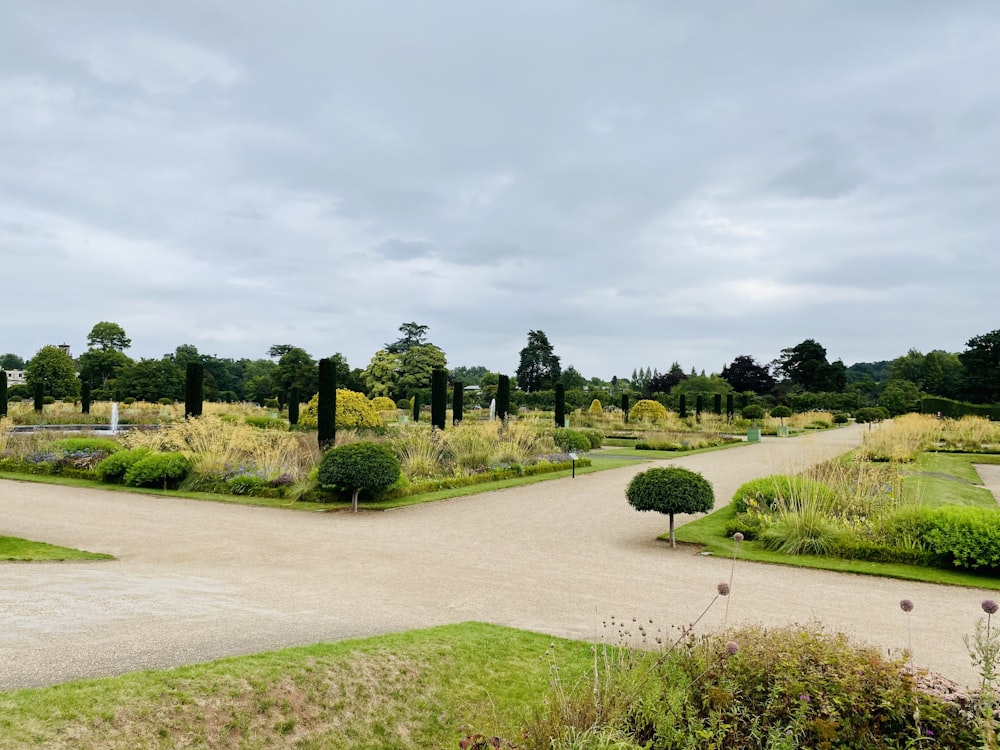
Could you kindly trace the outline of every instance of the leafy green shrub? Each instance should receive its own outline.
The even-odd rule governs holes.
[[[751,541],[758,538],[764,526],[764,518],[759,514],[742,512],[737,514],[726,523],[726,535],[731,538],[734,534],[738,532],[743,534],[745,540]]]
[[[173,400],[169,398],[165,397],[158,399],[159,404],[164,406],[168,406],[173,404]]]
[[[577,431],[586,436],[589,440],[591,449],[599,449],[603,444],[604,438],[604,434],[601,430],[594,428],[582,428]]]
[[[406,411],[410,410],[412,407],[412,399],[404,398],[400,398],[396,404],[396,408]]]
[[[834,424],[845,424],[849,422],[849,415],[841,412],[833,414],[833,420]]]
[[[580,431],[569,428],[556,428],[553,433],[553,440],[558,447],[564,451],[583,452],[590,450],[591,446],[591,442],[587,435]]]
[[[167,452],[165,453],[149,453],[131,464],[124,474],[123,481],[127,486],[148,487],[176,488],[178,484],[186,478],[191,469],[191,461],[184,455],[177,452]]]
[[[759,513],[773,511],[783,502],[790,504],[802,501],[816,499],[827,505],[836,500],[836,492],[820,481],[792,475],[771,475],[749,481],[740,486],[734,494],[732,502],[735,512],[740,513],[751,511]]]
[[[52,451],[66,454],[81,453],[102,453],[108,455],[115,453],[122,449],[122,445],[114,439],[97,437],[87,438],[81,437],[59,439],[51,442],[47,445],[47,449]]]
[[[1000,510],[957,506],[945,506],[929,511],[930,525],[921,538],[932,552],[941,556],[956,567],[978,569],[1000,569]]]
[[[45,395],[43,398],[43,405],[49,405],[54,404],[56,401],[55,397],[50,395]]]
[[[341,429],[378,429],[384,427],[380,414],[363,394],[344,389],[336,389],[336,428]],[[301,411],[298,423],[301,427],[316,428],[318,424],[318,394],[315,394]]]
[[[888,410],[883,407],[866,407],[857,410],[854,415],[857,422],[864,423],[879,422],[891,418]]]
[[[666,409],[663,405],[656,401],[648,399],[639,400],[629,411],[629,421],[644,420],[653,422],[666,420],[668,415]]]
[[[246,424],[256,428],[263,429],[286,430],[288,426],[288,422],[282,418],[263,415],[248,415],[245,419]]]
[[[763,407],[755,404],[751,404],[742,409],[741,414],[743,419],[754,421],[762,419],[765,414]]]
[[[133,397],[127,397],[122,400],[123,405],[131,405],[135,403],[136,399]]]
[[[150,452],[148,448],[137,448],[120,450],[102,460],[96,468],[97,475],[101,481],[112,483],[121,482],[127,471],[132,465]]]
[[[319,484],[324,488],[348,490],[352,492],[352,509],[357,512],[357,505],[360,493],[365,492],[375,498],[395,483],[401,475],[399,462],[388,447],[368,442],[359,442],[341,446],[327,451],[321,460],[318,473]]]
[[[788,406],[782,405],[778,405],[771,409],[770,413],[770,417],[780,419],[782,424],[784,424],[783,420],[788,417],[792,416],[792,411]]]
[[[821,419],[817,419],[812,421],[806,425],[806,429],[829,429],[833,426],[830,422]]]
[[[371,399],[371,404],[374,409],[379,412],[386,411],[394,411],[398,408],[396,403],[395,403],[389,398],[385,396],[379,396]],[[408,403],[406,409],[409,406]]]

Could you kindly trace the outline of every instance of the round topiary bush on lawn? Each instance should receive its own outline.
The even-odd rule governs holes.
[[[629,411],[629,421],[644,420],[653,422],[666,420],[668,415],[666,409],[663,405],[656,401],[648,399],[639,400]]]
[[[124,474],[124,483],[129,486],[148,487],[176,488],[187,476],[191,469],[191,462],[186,456],[178,452],[166,452],[164,453],[149,453],[131,464]]]
[[[847,414],[843,413],[835,413],[833,416],[833,424],[844,424],[848,423],[850,418]]]
[[[669,535],[671,547],[675,549],[674,522],[674,515],[678,513],[700,513],[710,511],[714,504],[714,494],[711,484],[699,473],[679,467],[652,468],[635,476],[626,489],[627,501],[636,509],[642,511],[655,511],[669,516]]]
[[[351,490],[352,494],[352,510],[356,512],[360,492],[364,491],[376,496],[385,490],[400,478],[400,464],[388,447],[369,442],[358,442],[337,447],[326,452],[321,460],[318,471],[318,481],[322,487],[327,488]]]
[[[770,412],[770,416],[774,418],[778,418],[784,426],[784,419],[792,416],[792,411],[788,406],[780,405],[774,407]]]

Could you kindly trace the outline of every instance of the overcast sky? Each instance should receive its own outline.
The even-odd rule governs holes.
[[[764,362],[809,337],[846,363],[894,358],[910,349],[962,351],[968,338],[1000,327],[1000,4],[990,1],[677,2],[665,0],[421,0],[266,2],[259,0],[48,0],[38,3],[0,0],[0,249],[4,282],[0,348],[28,358],[43,345],[68,342],[77,356],[96,321],[119,322],[133,340],[132,357],[159,357],[184,343],[216,356],[261,358],[272,343],[298,344],[317,357],[341,352],[359,368],[409,320],[426,325],[452,365],[479,365],[512,374],[530,329],[543,329],[563,362],[590,376],[626,375],[641,366],[716,371],[742,353]]]

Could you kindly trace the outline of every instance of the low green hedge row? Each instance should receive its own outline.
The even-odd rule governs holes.
[[[560,461],[541,463],[530,466],[515,465],[491,470],[487,472],[472,475],[451,477],[422,481],[404,485],[395,485],[383,494],[382,499],[390,499],[450,489],[458,488],[519,477],[549,473],[572,469],[572,461]],[[591,459],[581,458],[576,461],[577,468],[591,466]]]

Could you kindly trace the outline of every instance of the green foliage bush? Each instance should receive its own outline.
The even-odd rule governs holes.
[[[945,506],[927,511],[929,524],[920,537],[932,553],[940,556],[956,567],[994,570],[1000,568],[1000,510],[957,506]]]
[[[48,450],[65,454],[80,453],[102,453],[108,455],[115,453],[122,449],[122,445],[115,439],[95,437],[90,438],[80,437],[59,439],[51,442],[46,446]]]
[[[338,429],[380,429],[384,427],[380,414],[363,394],[344,389],[336,389],[336,425]],[[298,424],[303,427],[310,428],[316,428],[318,424],[318,394],[315,394],[300,412]]]
[[[123,405],[131,405],[135,403],[136,399],[133,397],[127,397],[122,400]]]
[[[838,412],[833,415],[833,420],[834,424],[844,424],[848,423],[850,419],[848,414],[842,412]]]
[[[782,405],[778,405],[771,409],[770,414],[771,417],[783,420],[784,419],[792,416],[792,411],[789,407]]]
[[[406,407],[398,407],[396,403],[392,401],[392,399],[385,396],[379,396],[371,399],[371,404],[374,409],[379,412],[386,411],[394,411],[398,408],[409,408],[408,401]]]
[[[735,512],[740,513],[754,511],[759,513],[773,511],[781,503],[791,504],[806,500],[818,500],[826,504],[836,499],[836,494],[833,489],[819,481],[792,475],[771,475],[748,481],[740,486],[734,494],[732,501]]]
[[[137,461],[149,454],[149,448],[136,448],[120,450],[102,460],[96,468],[97,475],[101,481],[112,483],[121,482],[129,468]]]
[[[55,397],[49,395],[45,395],[42,400],[44,405],[53,405],[56,401]]]
[[[164,406],[168,406],[173,404],[173,400],[169,398],[165,397],[158,399],[159,404]]]
[[[648,399],[639,400],[629,411],[629,421],[643,420],[653,422],[660,421],[665,421],[668,415],[666,409],[663,405],[656,401]]]
[[[277,417],[272,417],[264,415],[249,415],[245,417],[246,424],[259,429],[265,429],[284,430],[288,428],[288,422],[284,419]]]
[[[594,428],[582,428],[577,430],[579,432],[587,437],[589,441],[591,449],[599,449],[603,444],[604,438],[604,434],[601,430]]]
[[[191,469],[191,461],[184,455],[177,452],[167,452],[163,453],[149,453],[131,464],[124,474],[123,481],[126,485],[140,487],[150,487],[175,488],[187,477]]]
[[[425,480],[410,483],[396,482],[383,494],[383,498],[395,498],[470,486],[524,476],[531,476],[568,470],[572,467],[572,461],[557,461],[555,462],[541,462],[530,466],[514,465],[492,469],[474,474]],[[593,465],[591,459],[581,458],[576,461],[577,469]]]
[[[758,420],[763,418],[765,414],[764,408],[756,404],[752,404],[743,408],[741,414],[743,419],[750,420]]]
[[[888,410],[883,407],[867,407],[856,410],[854,415],[856,421],[862,423],[878,422],[891,418]]]
[[[351,490],[356,501],[362,492],[375,499],[396,482],[401,476],[400,465],[398,460],[387,446],[363,441],[330,449],[322,457],[318,472],[318,480],[321,487],[329,489]]]
[[[556,428],[553,433],[553,440],[558,447],[564,451],[585,452],[591,449],[591,442],[587,435],[580,431],[569,428]]]

